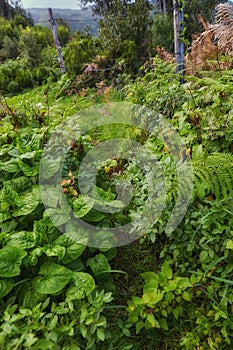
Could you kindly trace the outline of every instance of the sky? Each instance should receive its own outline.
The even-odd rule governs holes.
[[[78,2],[78,0],[21,0],[21,2],[24,8],[33,8],[37,7],[41,8],[45,7],[46,8],[50,7],[55,8],[64,8],[79,9]]]

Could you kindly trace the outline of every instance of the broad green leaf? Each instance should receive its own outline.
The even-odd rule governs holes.
[[[87,329],[85,325],[83,324],[82,323],[79,327],[79,331],[80,331],[84,339],[85,338],[86,338],[87,333]]]
[[[11,277],[18,276],[20,273],[20,266],[24,257],[26,256],[26,252],[20,248],[11,246],[6,246],[0,250],[0,277]]]
[[[0,224],[9,219],[10,217],[11,219],[11,215],[9,211],[8,212],[0,213]]]
[[[52,340],[43,339],[39,339],[41,340],[37,341],[35,345],[33,345],[33,350],[40,350],[44,349],[48,350],[52,349],[50,350],[54,349],[54,342],[50,341]]]
[[[125,207],[125,205],[122,201],[118,200],[116,200],[109,202],[105,201],[107,202],[98,201],[96,200],[95,202],[101,205],[104,205],[105,209],[106,210],[117,209],[113,211],[119,211]]]
[[[58,206],[58,202],[60,198],[61,194],[61,186],[56,186],[56,187],[49,185],[43,186],[41,185],[40,187],[41,197],[43,204],[49,207],[55,208]]]
[[[107,258],[101,253],[92,258],[89,258],[87,261],[87,266],[91,266],[90,267],[94,275],[97,276],[103,272],[112,270],[111,269],[110,263],[109,265]]]
[[[39,186],[37,185],[32,186],[32,187],[31,191],[18,198],[16,203],[19,208],[15,210],[14,209],[13,216],[15,217],[25,215],[27,215],[34,211],[40,203],[41,202]]]
[[[156,327],[160,328],[159,327],[158,321],[156,321],[154,315],[151,313],[150,312],[147,316],[147,320],[151,326],[152,328]]]
[[[46,295],[44,294],[38,293],[38,291],[34,290],[30,282],[26,282],[20,290],[21,292],[19,297],[20,303],[23,307],[27,308],[32,309],[37,306],[38,306],[38,304],[46,300]]]
[[[77,272],[84,271],[85,269],[85,267],[81,259],[77,259],[73,261],[67,264],[66,263],[66,267],[75,272]]]
[[[154,281],[154,280],[158,281],[158,276],[153,272],[145,272],[140,275],[147,281]]]
[[[191,298],[190,293],[189,293],[186,291],[185,290],[182,294],[182,298],[187,301],[191,301]]]
[[[23,171],[24,175],[31,177],[36,176],[39,172],[39,162],[34,165],[35,166],[30,166],[21,160],[19,160],[18,163],[19,168]]]
[[[167,322],[165,318],[161,319],[158,320],[158,321],[160,325],[161,328],[167,331],[168,330],[168,326]]]
[[[126,225],[127,224],[131,221],[129,217],[126,215],[124,215],[120,212],[116,212],[114,216],[114,220],[122,225]],[[150,240],[152,236],[152,235],[151,233],[150,236]]]
[[[6,162],[0,162],[0,170],[3,170],[9,173],[14,173],[18,172],[19,168],[17,162],[18,164],[18,160],[14,159],[12,159]]]
[[[46,213],[54,224],[54,225],[59,226],[68,222],[70,219],[69,210],[68,212],[63,210],[64,209],[56,208],[49,208],[45,211]]]
[[[69,221],[66,225],[65,230],[66,231],[65,235],[71,239],[72,241],[77,242],[82,245],[86,245],[88,244],[89,236],[88,232],[83,228],[79,225],[76,224],[73,219],[73,221]]]
[[[155,293],[157,289],[159,284],[158,281],[154,280],[151,280],[151,282],[149,282],[144,285],[143,292],[147,294]]]
[[[9,182],[5,183],[4,182],[4,187],[1,194],[1,200],[2,204],[4,202],[11,204],[12,206],[16,206],[17,201],[19,197],[18,193],[12,187],[9,183]]]
[[[60,259],[58,260],[62,260],[66,253],[66,251],[64,247],[57,245],[53,245],[55,246],[51,246],[47,247],[45,246],[42,248],[44,252],[47,256],[56,256]]]
[[[28,249],[34,247],[36,244],[35,232],[22,231],[20,232],[18,232],[9,236],[8,240],[10,245],[19,247],[23,249]]]
[[[92,191],[92,198],[98,201],[101,201],[102,203],[101,198],[104,201],[110,202],[114,200],[116,196],[117,195],[109,191],[105,192],[103,189],[96,186],[93,186]]]
[[[177,282],[177,288],[183,290],[190,287],[193,287],[192,283],[190,282],[189,278],[185,277],[175,277],[174,280],[175,281]]]
[[[98,328],[97,331],[97,338],[101,340],[102,341],[106,340],[105,339],[105,334],[104,329],[100,328]]]
[[[165,285],[168,279],[166,274],[161,272],[158,272],[159,284],[161,285]]]
[[[99,231],[95,233],[94,239],[98,246],[100,246],[104,248],[104,249],[108,249],[112,248],[113,242],[114,237],[113,239],[114,234],[110,231],[107,229],[100,230]]]
[[[56,240],[54,243],[59,245],[65,247],[65,255],[62,261],[65,264],[67,264],[75,260],[81,256],[86,247],[86,246],[78,244],[73,241],[68,237],[65,235],[60,235]]]
[[[208,257],[208,251],[201,251],[200,255],[199,255],[201,263],[202,262],[204,262]]]
[[[233,240],[229,240],[226,245],[226,249],[228,249],[233,250]]]
[[[10,233],[15,230],[18,224],[18,223],[15,219],[14,221],[11,217],[11,220],[8,220],[1,224],[1,213],[0,215],[0,226],[2,230],[3,231],[1,232]]]
[[[85,216],[83,219],[87,222],[94,222],[96,223],[102,221],[105,217],[106,216],[102,213],[92,208]]]
[[[205,154],[205,152],[203,150],[203,146],[201,145],[194,145],[192,148],[192,159],[194,160],[198,160],[198,161],[204,158]]]
[[[85,289],[86,296],[87,295],[89,295],[94,290],[95,286],[95,282],[93,278],[90,274],[82,272],[74,272],[73,275],[73,282],[75,286],[81,288]]]
[[[162,274],[164,274],[168,279],[172,279],[172,274],[173,276],[172,270],[170,266],[170,263],[167,261],[165,261],[162,266],[161,270]]]
[[[16,147],[12,147],[9,149],[7,149],[7,153],[11,156],[17,158],[21,155],[21,153]]]
[[[41,267],[39,273],[42,277],[37,277],[34,281],[34,286],[35,290],[42,294],[55,294],[61,291],[67,284],[71,279],[73,274],[72,271],[62,266],[55,263],[49,262],[45,262]]]
[[[42,220],[38,221],[34,221],[33,230],[33,232],[35,232],[37,238],[40,242],[43,239],[51,243],[59,236],[60,236],[61,232],[57,229],[49,218],[50,217],[46,217],[46,214],[44,214],[44,218]]]
[[[72,206],[73,206],[74,216],[77,218],[81,218],[85,216],[92,208],[94,204],[94,200],[92,198],[85,196],[83,196],[81,195],[73,201]]]
[[[31,159],[35,156],[37,152],[35,151],[31,151],[33,152],[27,152],[23,154],[22,153],[19,157],[19,159]]]
[[[145,325],[144,322],[140,321],[136,323],[136,334],[137,334],[141,331],[142,327],[143,329]]]
[[[57,159],[43,158],[40,165],[40,175],[41,179],[47,179],[52,177],[58,171],[60,167],[61,161],[60,159]]]
[[[75,260],[79,257],[81,256],[84,251],[86,247],[82,245],[78,244],[72,244],[72,245],[66,248],[66,254],[62,261],[65,264],[70,263],[70,262]]]
[[[136,296],[132,296],[132,300],[134,305],[136,306],[143,304],[143,302],[142,298]],[[132,307],[135,308],[134,306]]]
[[[142,298],[144,303],[149,306],[152,306],[156,304],[162,300],[164,295],[164,292],[156,291],[154,293],[146,294],[148,293],[144,294],[143,294]]]
[[[66,296],[67,300],[71,301],[72,300],[76,300],[81,299],[88,295],[92,293],[92,292],[95,288],[95,282],[93,278],[90,274],[82,272],[74,272],[73,275],[73,282],[74,286],[71,286],[68,290],[66,294]]]
[[[23,192],[24,192],[32,187],[32,183],[29,178],[25,176],[23,176],[13,179],[9,180],[11,181],[6,181],[4,182],[4,186],[9,186],[15,191],[19,194]]]
[[[11,280],[7,279],[0,279],[0,298],[2,298],[6,296],[12,289],[14,285],[14,284]]]
[[[174,291],[177,287],[177,282],[174,280],[169,280],[167,285],[164,286],[164,290],[169,292]]]

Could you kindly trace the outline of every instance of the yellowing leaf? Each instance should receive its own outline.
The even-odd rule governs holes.
[[[227,249],[233,250],[233,240],[229,240],[227,243],[226,248]]]

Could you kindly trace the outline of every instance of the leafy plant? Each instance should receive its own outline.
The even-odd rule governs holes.
[[[230,154],[225,154],[218,153],[210,155],[205,161],[205,159],[200,160],[193,163],[194,167],[195,185],[195,192],[198,197],[202,199],[207,195],[213,195],[218,198],[232,196],[232,189],[233,167],[233,156]]]
[[[161,267],[161,271],[156,274],[153,272],[146,272],[141,275],[146,281],[143,287],[143,294],[142,298],[134,297],[132,299],[128,304],[128,308],[129,316],[128,321],[131,323],[135,323],[136,329],[136,333],[139,333],[142,328],[150,329],[151,328],[161,328],[168,331],[168,324],[166,319],[173,317],[178,321],[180,317],[185,317],[185,305],[192,300],[192,290],[190,290],[198,280],[194,278],[190,279],[186,277],[173,277],[172,270],[168,261],[165,261]]]

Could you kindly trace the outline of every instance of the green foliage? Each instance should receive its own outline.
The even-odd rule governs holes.
[[[187,15],[186,24],[187,31],[186,32],[186,36],[191,42],[192,36],[192,34],[203,31],[202,25],[201,24],[198,19],[198,15],[202,15],[205,21],[209,23],[213,22],[214,17],[215,13],[215,8],[218,4],[226,2],[225,0],[192,0],[190,1],[185,1],[185,6],[184,8]]]
[[[15,16],[19,16],[25,19],[27,16],[26,12],[22,7],[20,1],[10,0],[0,0],[0,16],[9,19],[13,18]]]
[[[40,27],[27,27],[19,32],[13,33],[11,38],[9,34],[6,35],[2,43],[2,49],[0,50],[2,57],[5,61],[1,64],[0,71],[1,80],[0,81],[0,90],[2,94],[12,93],[15,94],[27,88],[43,84],[48,78],[50,76],[52,80],[57,80],[61,76],[56,50],[50,47],[52,40],[51,32],[48,29]]]
[[[44,49],[49,46],[52,46],[53,40],[52,34],[50,29],[44,27],[36,26],[34,27],[27,27],[21,31],[20,38],[19,48],[20,50],[20,56],[26,58],[28,62],[31,66],[37,66],[41,63],[40,61],[43,56],[43,49]]]
[[[105,303],[111,302],[111,297],[110,293],[96,292],[79,301],[80,298],[73,298],[57,303],[49,297],[42,302],[31,307],[27,305],[20,306],[9,304],[4,311],[2,322],[0,329],[0,346],[8,350],[15,349],[16,347],[24,349],[79,349],[83,348],[90,349],[96,349],[96,345],[100,347],[105,338],[106,319],[102,314]]]
[[[205,159],[200,159],[193,163],[196,189],[196,195],[201,199],[208,195],[213,195],[218,198],[225,197],[232,197],[233,193],[233,186],[232,182],[233,174],[233,156],[230,154],[225,154],[217,153],[209,156]]]
[[[32,27],[22,24],[19,16],[10,21],[0,18],[0,28],[2,35],[0,39],[0,61],[4,61],[0,68],[0,92],[5,95],[5,94],[10,93],[15,94],[27,88],[42,84],[47,81],[49,76],[55,81],[61,76],[56,49],[51,47],[53,44],[52,34],[50,29],[38,26]],[[69,39],[64,37],[64,42]]]
[[[145,333],[144,328],[148,329],[146,334],[151,334],[158,339],[156,346],[161,347],[165,342],[171,346],[175,345],[177,349],[196,349],[200,347],[214,349],[230,348],[232,341],[232,335],[231,331],[232,325],[232,243],[232,197],[224,200],[206,200],[190,207],[183,221],[173,233],[165,238],[165,234],[163,230],[164,220],[154,228],[153,232],[157,232],[156,244],[154,246],[154,254],[159,262],[158,267],[148,272],[143,272],[142,277],[147,281],[143,285],[143,295],[138,298],[138,286],[135,290],[135,294],[128,303],[129,324],[134,324],[139,340]],[[143,270],[148,271],[146,263]],[[163,339],[159,340],[162,331]]]
[[[91,62],[93,57],[96,55],[95,42],[91,37],[87,37],[83,36],[78,33],[76,33],[75,37],[70,41],[65,49],[64,53],[65,65],[66,65],[69,76],[74,77],[81,73],[85,63],[87,63]]]
[[[71,38],[71,34],[68,26],[64,24],[57,27],[59,28],[57,30],[58,34],[58,38],[61,45],[64,46],[68,43]]]
[[[105,343],[114,345],[118,342],[119,349],[124,349],[124,340],[119,341],[122,335],[117,327],[118,337],[113,333],[105,316],[107,304],[112,301],[110,289],[112,278],[108,277],[112,269],[107,260],[114,258],[115,252],[107,249],[100,253],[79,244],[60,232],[52,223],[46,214],[46,210],[41,204],[41,195],[38,184],[39,163],[41,158],[43,144],[47,137],[47,119],[36,109],[29,109],[29,117],[13,112],[7,104],[1,116],[1,138],[0,147],[1,153],[0,172],[1,176],[0,187],[1,206],[0,211],[1,244],[0,255],[0,292],[1,302],[0,347],[6,349],[20,348],[25,349],[96,349],[103,347]],[[73,201],[74,210],[79,218],[88,213],[93,205],[85,207],[84,198],[80,196]],[[54,203],[54,213],[59,216],[59,210]],[[22,104],[22,98],[14,97],[15,101]],[[122,329],[127,329],[121,324]],[[32,111],[36,114],[31,115]]]
[[[187,302],[191,302],[192,298],[192,292],[191,288],[193,288],[194,281],[198,282],[198,278],[191,283],[190,279],[186,277],[173,277],[173,273],[168,261],[165,261],[161,267],[161,271],[156,274],[153,272],[146,272],[141,275],[146,281],[143,287],[143,298],[135,297],[128,304],[128,309],[129,315],[128,322],[135,323],[137,335],[145,326],[145,329],[157,328],[161,328],[165,330],[169,330],[167,320],[171,321],[172,316],[177,321],[182,317],[189,317],[185,314],[188,309],[186,308]]]
[[[127,96],[127,101],[145,105],[163,114],[176,129],[187,148],[185,154],[177,154],[181,160],[190,156],[194,172],[194,188],[193,199],[182,222],[173,232],[167,231],[166,226],[176,201],[177,187],[175,172],[170,163],[170,143],[140,129],[128,127],[119,131],[116,125],[100,127],[81,137],[71,147],[64,164],[61,184],[55,188],[47,187],[39,191],[39,166],[44,146],[56,126],[68,116],[77,114],[77,110],[119,97],[116,90],[112,88],[112,94],[96,94],[96,90],[87,89],[78,95],[67,96],[66,92],[71,87],[71,79],[65,74],[59,81],[11,98],[1,99],[0,106],[0,244],[0,294],[1,300],[0,349],[98,349],[109,350],[117,348],[121,350],[134,349],[230,349],[232,345],[232,305],[233,301],[232,286],[233,273],[232,202],[232,71],[209,73],[207,77],[187,78],[187,82],[181,87],[173,66],[156,58],[140,69],[140,76],[133,82],[128,78],[126,87],[119,86],[119,90]],[[152,228],[133,246],[108,249],[108,234],[100,231],[98,239],[107,244],[105,249],[89,248],[73,239],[84,235],[69,223],[73,214],[94,226],[110,228],[129,223],[145,206],[149,190],[145,174],[137,165],[124,159],[105,159],[100,165],[91,197],[81,194],[77,178],[80,165],[86,154],[100,143],[119,136],[132,139],[140,143],[157,157],[169,186],[166,195],[166,207]],[[122,201],[114,201],[117,197],[115,180],[129,180],[135,189],[130,205],[122,211]],[[94,206],[103,202],[111,208],[115,204],[121,211],[113,214],[98,212]],[[57,174],[58,162],[52,160],[44,170],[49,174]],[[66,211],[58,207],[62,192],[71,208]],[[49,216],[67,231],[63,235],[50,220]],[[48,61],[55,58],[48,45],[46,52]],[[185,173],[182,179],[182,189],[185,194],[187,181]],[[78,37],[74,40],[93,43],[92,39]],[[18,61],[7,61],[17,68]],[[45,210],[42,201],[51,207]],[[20,74],[9,68],[8,73]],[[116,302],[108,306],[114,296]],[[34,71],[30,68],[30,75],[34,77]],[[28,60],[20,60],[26,65]],[[7,69],[5,63],[0,68]]]
[[[125,88],[127,95],[127,101],[144,105],[161,113],[166,117],[170,118],[174,115],[174,111],[180,108],[185,97],[183,89],[180,85],[179,78],[175,73],[175,67],[167,62],[163,61],[157,57],[155,57],[148,64],[145,64],[145,71],[143,66],[140,70],[144,71],[144,76],[136,79],[134,83],[127,86]]]
[[[0,28],[1,32],[0,45],[0,61],[3,61],[8,58],[13,58],[17,57],[18,53],[18,43],[20,32],[20,28],[16,26],[14,22],[12,21],[8,21],[5,19],[0,17]]]
[[[184,7],[185,17],[185,29],[186,27],[185,36],[186,39],[191,42],[193,34],[203,31],[203,27],[198,18],[199,14],[203,17],[205,21],[209,23],[213,22],[215,11],[215,6],[221,3],[228,2],[225,0],[179,0],[179,4],[180,4]],[[172,14],[173,8],[173,0],[156,0],[155,3],[155,13],[161,15],[168,18],[163,21],[167,24],[169,22],[171,23],[168,27],[168,34],[172,29],[172,24],[169,20],[169,16]],[[155,24],[156,28],[157,26],[156,22]],[[163,27],[161,31],[163,33]],[[166,37],[165,40],[166,43]],[[164,47],[164,45],[161,46]]]
[[[151,26],[152,22],[150,12],[152,8],[148,0],[136,0],[135,2],[114,0],[114,1],[93,1],[91,3],[94,12],[103,16],[100,22],[99,36],[102,47],[107,56],[113,59],[120,58],[125,58],[130,61],[127,62],[129,70],[136,71],[141,64],[149,57],[151,44]],[[86,4],[85,0],[81,2]]]
[[[152,32],[152,44],[154,47],[159,46],[157,47],[163,48],[169,52],[174,52],[173,41],[174,32],[173,27],[173,19],[171,15],[167,16],[162,15],[160,14],[156,14],[153,21]]]

